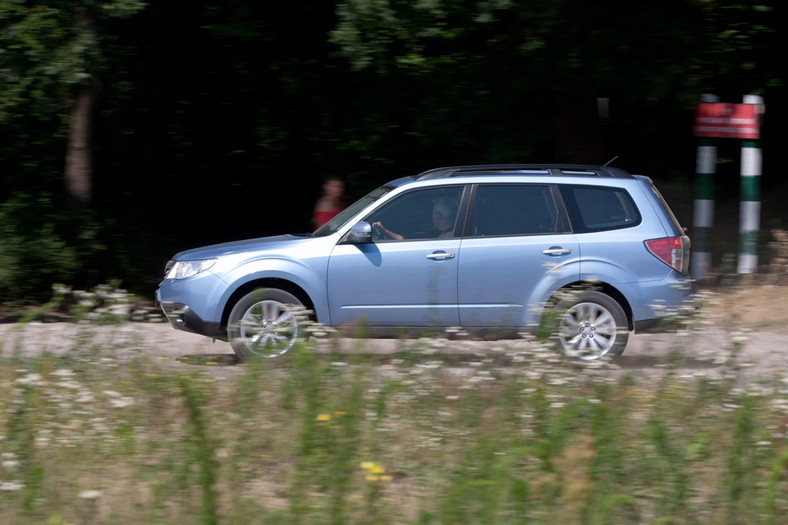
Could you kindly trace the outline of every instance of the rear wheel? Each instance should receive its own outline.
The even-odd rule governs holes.
[[[602,292],[592,291],[580,291],[571,293],[569,297],[560,301],[554,308],[555,315],[550,315],[552,325],[550,332],[556,339],[556,347],[566,355],[583,360],[595,360],[607,355],[619,355],[623,353],[629,338],[629,332],[626,314],[617,301]]]
[[[293,295],[285,291],[277,289],[261,289],[249,293],[241,298],[230,312],[227,331],[231,346],[238,357],[243,360],[255,355],[267,357],[277,357],[289,351],[298,340],[306,317],[302,303]]]

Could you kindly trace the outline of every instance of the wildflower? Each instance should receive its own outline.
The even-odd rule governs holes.
[[[319,414],[316,419],[318,420],[316,421],[326,422],[331,420],[331,415],[329,414]]]
[[[367,475],[365,477],[366,481],[371,482],[389,482],[393,480],[392,475],[385,475],[385,469],[382,465],[369,461],[365,461],[361,463],[361,468],[367,471]]]
[[[56,283],[52,285],[53,292],[57,294],[66,295],[70,293],[71,291],[71,287],[58,283]]]
[[[20,464],[18,460],[12,459],[2,460],[2,467],[7,470],[15,470],[19,465]]]
[[[15,382],[21,384],[26,384],[35,385],[39,386],[43,384],[41,375],[36,373],[30,373],[23,377],[15,379]]]
[[[92,393],[86,390],[82,390],[78,392],[77,397],[75,401],[78,403],[89,403],[95,400]]]
[[[134,399],[130,397],[121,397],[119,398],[115,398],[110,400],[110,405],[114,408],[123,408],[134,405]]]
[[[24,488],[24,484],[18,481],[14,480],[15,481],[11,481],[0,483],[0,491],[16,491],[20,490]]]
[[[102,491],[98,490],[86,490],[81,492],[80,492],[78,496],[79,497],[83,499],[96,499],[102,495]]]

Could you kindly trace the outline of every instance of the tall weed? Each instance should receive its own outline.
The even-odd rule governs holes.
[[[735,340],[725,349],[726,364],[680,375],[665,356],[664,367],[645,366],[626,372],[607,361],[579,366],[557,357],[530,340],[496,343],[488,355],[436,353],[435,349],[463,342],[402,341],[399,353],[383,356],[367,351],[363,339],[350,355],[334,347],[305,342],[283,359],[259,359],[240,366],[154,360],[137,337],[106,343],[106,334],[117,327],[85,312],[82,332],[67,353],[24,353],[11,342],[0,359],[0,523],[328,523],[543,523],[547,524],[668,523],[779,523],[788,510],[786,443],[787,378],[779,376],[744,382]],[[28,327],[21,326],[14,337],[25,338]]]

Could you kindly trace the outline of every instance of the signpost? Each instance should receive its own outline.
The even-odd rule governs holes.
[[[759,139],[759,118],[758,107],[755,102],[739,104],[732,104],[701,102],[697,107],[695,122],[695,136],[702,137],[736,138],[743,139]]]
[[[757,245],[760,217],[760,181],[762,160],[759,142],[760,136],[760,119],[764,111],[763,98],[756,95],[745,95],[742,104],[731,104],[719,103],[717,97],[710,95],[702,95],[696,111],[694,128],[695,136],[700,138],[697,161],[698,186],[693,226],[696,230],[696,246],[692,260],[692,275],[699,280],[705,279],[710,262],[710,235],[713,224],[713,179],[716,161],[716,149],[713,138],[732,138],[742,140],[740,222],[739,250],[737,273],[746,274],[756,272],[758,263]]]

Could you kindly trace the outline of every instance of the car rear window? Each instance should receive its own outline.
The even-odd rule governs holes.
[[[628,192],[622,188],[575,185],[561,185],[561,190],[572,224],[573,230],[578,233],[620,229],[636,226],[641,223],[641,217],[637,208]]]

